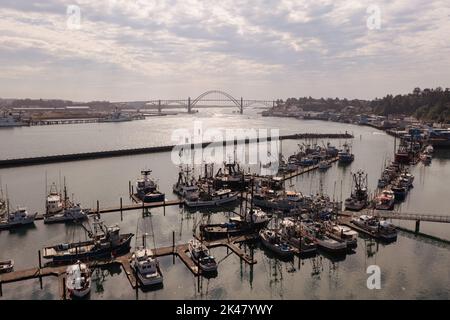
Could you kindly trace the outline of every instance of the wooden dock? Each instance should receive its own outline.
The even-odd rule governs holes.
[[[391,211],[377,210],[365,209],[358,212],[348,211],[344,211],[339,215],[347,217],[349,221],[351,217],[355,217],[363,215],[367,215],[374,216],[379,218],[388,219],[404,220],[411,221],[415,221],[415,232],[419,233],[420,229],[420,225],[421,221],[440,223],[450,223],[450,215],[419,214],[415,213],[407,213]]]
[[[302,167],[293,172],[287,173],[288,174],[283,174],[282,177],[283,181],[285,181],[312,171],[319,169],[319,164],[317,164],[310,166],[306,167]],[[327,159],[328,162],[332,163],[337,162],[339,158],[338,157],[335,157]]]
[[[50,265],[50,264],[41,268],[37,267],[3,274],[0,275],[0,297],[2,292],[2,284],[17,282],[34,279],[40,279],[51,276],[57,277],[59,282],[64,282],[64,276],[66,271],[67,265]],[[178,256],[194,276],[201,276],[202,272],[187,253],[188,249],[188,244],[179,244],[170,246],[157,248],[153,250],[156,257],[172,255]],[[135,276],[135,273],[131,265],[132,252],[124,255],[106,260],[101,260],[90,262],[86,262],[91,269],[110,266],[116,264],[121,265],[131,285],[134,289],[138,288],[139,284]],[[257,238],[256,234],[242,236],[229,238],[213,241],[204,241],[203,243],[209,248],[224,246],[227,247],[244,261],[249,264],[255,264],[256,260],[253,259],[235,244],[252,240]],[[60,292],[61,298],[66,298],[67,296],[63,289],[64,285],[60,285]]]
[[[161,207],[174,206],[178,205],[179,206],[183,205],[185,201],[178,199],[170,200],[161,202],[157,202],[143,203],[142,202],[130,204],[115,206],[117,207],[110,207],[98,208],[90,209],[88,215],[102,214],[116,212],[128,211],[135,210],[147,210]],[[44,216],[42,214],[38,214],[35,220],[43,220]]]

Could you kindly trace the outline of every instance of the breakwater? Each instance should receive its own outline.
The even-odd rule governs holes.
[[[121,156],[125,156],[152,153],[169,152],[177,145],[168,145],[164,146],[160,146],[126,149],[80,153],[54,155],[34,157],[10,159],[6,159],[0,160],[0,168],[34,165],[62,162],[96,159]],[[351,134],[346,132],[347,133],[333,133],[329,134],[309,133],[303,133],[279,136],[279,140],[300,139],[350,139],[354,137]],[[178,147],[185,149],[200,147],[205,148],[208,146],[216,146],[233,144],[245,144],[262,142],[267,141],[272,141],[271,137],[265,138],[254,138],[236,139],[233,141],[211,142],[206,142],[199,144],[186,144]]]

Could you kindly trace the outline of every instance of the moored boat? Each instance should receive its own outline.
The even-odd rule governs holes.
[[[161,284],[163,283],[163,275],[159,265],[159,261],[154,256],[153,252],[145,247],[138,247],[132,256],[132,266],[135,271],[140,282],[145,286],[151,286]]]
[[[197,239],[191,239],[189,242],[188,247],[192,260],[197,264],[202,271],[207,272],[213,272],[217,271],[218,266],[216,261],[214,257],[210,253],[209,249]]]
[[[357,226],[367,231],[374,236],[382,240],[389,241],[394,241],[397,237],[397,233],[396,229],[394,225],[384,220],[380,220],[379,218],[367,215],[362,215],[352,219],[351,222]]]
[[[161,202],[165,200],[165,194],[158,191],[158,186],[156,182],[150,177],[152,170],[141,170],[141,178],[137,180],[136,184],[136,188],[137,196],[144,202]]]
[[[49,259],[55,262],[73,262],[79,260],[83,261],[95,259],[111,258],[111,256],[116,256],[128,253],[130,250],[130,242],[134,234],[130,233],[124,234],[120,234],[120,229],[117,225],[108,227],[104,225],[102,221],[96,221],[95,233],[89,230],[82,224],[81,225],[85,230],[90,239],[86,241],[80,242],[64,243],[44,248],[42,252],[45,259]]]
[[[208,190],[210,191],[200,191],[198,198],[189,198],[185,199],[185,205],[189,207],[204,207],[219,206],[236,201],[238,197],[239,193],[238,192],[234,192],[230,189],[221,189],[216,191]]]
[[[292,258],[294,253],[294,249],[288,242],[283,240],[279,234],[274,230],[266,229],[262,229],[259,233],[260,238],[263,245],[268,249],[283,258]]]
[[[3,273],[8,273],[13,271],[14,267],[14,260],[8,260],[4,261],[0,261],[0,274]]]
[[[378,210],[392,210],[394,207],[395,199],[395,195],[393,191],[388,189],[386,189],[381,192],[381,194],[376,198],[376,202],[375,207]]]
[[[32,214],[28,213],[27,209],[25,208],[18,208],[16,211],[12,212],[7,212],[0,220],[0,230],[3,229],[7,229],[28,225],[33,224],[37,215],[37,213]]]
[[[88,266],[84,263],[77,261],[76,263],[67,267],[66,272],[66,287],[68,291],[70,296],[78,298],[82,298],[87,296],[91,290],[91,271]]]

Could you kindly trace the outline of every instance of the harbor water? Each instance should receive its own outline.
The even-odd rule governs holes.
[[[211,250],[219,263],[218,276],[198,281],[178,258],[164,257],[159,259],[164,277],[164,287],[156,290],[136,293],[131,287],[123,270],[119,266],[94,271],[91,299],[431,299],[450,299],[450,243],[399,230],[398,241],[387,245],[359,236],[357,249],[340,260],[324,255],[285,262],[280,260],[262,248],[258,242],[242,245],[243,249],[252,254],[258,263],[250,267],[233,254],[227,255],[227,248],[216,248]],[[344,168],[336,163],[325,173],[313,172],[286,181],[286,188],[308,194],[322,192],[337,200],[345,199],[351,191],[351,173],[361,169],[368,173],[370,192],[374,191],[385,162],[393,159],[394,138],[374,128],[348,124],[287,118],[262,117],[254,110],[241,115],[225,110],[210,109],[194,115],[180,114],[122,123],[102,123],[11,128],[0,130],[0,159],[132,148],[175,144],[171,139],[172,132],[182,126],[192,131],[195,121],[201,121],[203,128],[233,129],[248,129],[279,128],[281,134],[304,133],[353,133],[354,139],[349,140],[356,160]],[[129,204],[128,181],[134,182],[143,168],[151,169],[167,199],[176,199],[171,187],[177,181],[178,167],[172,163],[170,152],[0,169],[0,175],[3,187],[7,186],[12,206],[26,206],[29,212],[45,212],[46,180],[60,185],[64,176],[71,196],[84,207],[95,208],[97,199],[102,207],[118,206],[120,197]],[[154,240],[149,236],[148,245],[171,246],[174,231],[176,243],[185,243],[192,238],[193,229],[201,221],[226,221],[227,214],[217,210],[188,211],[177,206],[163,208],[152,209],[150,215],[143,217],[141,210],[130,211],[104,214],[101,218],[109,225],[118,224],[123,232],[131,232],[138,235],[132,241],[133,246],[140,242],[143,233],[154,233]],[[410,168],[415,177],[414,186],[403,203],[396,206],[395,211],[414,213],[450,215],[450,201],[448,185],[450,178],[450,151],[436,150],[431,165],[425,166],[420,163]],[[73,224],[46,225],[40,220],[33,227],[0,232],[0,260],[14,259],[16,271],[38,265],[38,250],[49,245],[85,239],[85,233],[80,226]],[[38,279],[3,285],[3,299],[59,299],[59,283],[55,277],[43,278],[42,290]],[[421,222],[420,232],[450,241],[450,225],[446,224]],[[378,265],[381,271],[381,289],[370,290],[367,286],[367,268],[371,265]],[[299,140],[284,140],[281,148],[286,157],[298,150],[298,144],[311,142]],[[415,222],[391,220],[397,225],[413,231]],[[330,142],[338,148],[345,140],[318,140],[319,144]],[[197,167],[196,176],[201,173]]]

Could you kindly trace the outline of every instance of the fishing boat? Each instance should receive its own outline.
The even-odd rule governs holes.
[[[392,210],[394,207],[395,199],[395,195],[393,191],[388,189],[384,189],[378,197],[376,197],[376,201],[375,208],[378,210]]]
[[[64,199],[61,199],[60,195],[56,193],[51,191],[47,199],[47,212],[44,216],[44,223],[48,224],[50,223],[54,223],[83,220],[88,218],[89,210],[82,209],[80,204],[75,204],[71,201],[67,195],[67,189],[64,181]]]
[[[245,188],[249,184],[249,180],[245,176],[244,172],[240,168],[239,164],[235,160],[234,162],[224,163],[224,168],[219,168],[216,174],[213,179],[213,187],[216,189],[224,189],[241,190]]]
[[[340,151],[338,153],[338,162],[341,164],[348,164],[354,161],[354,154],[351,153],[351,148],[349,144],[345,143],[343,146],[344,148]]]
[[[257,192],[253,196],[253,201],[254,205],[259,207],[273,209],[277,210],[288,211],[304,207],[306,204],[305,198],[300,192],[292,191],[287,191],[280,193],[275,193],[275,191],[263,188]]]
[[[151,286],[161,284],[163,283],[163,275],[159,265],[159,261],[154,256],[152,250],[148,249],[144,246],[136,249],[132,256],[132,266],[134,269],[140,282],[145,286]]]
[[[297,222],[290,218],[286,218],[281,221],[280,226],[281,226],[278,232],[283,239],[284,239],[295,248],[298,248],[300,253],[304,255],[313,254],[317,251],[317,246],[313,239],[305,235],[302,235],[301,224]]]
[[[191,239],[189,242],[188,247],[192,260],[197,264],[202,271],[207,272],[212,272],[217,271],[218,266],[216,261],[214,257],[210,253],[208,248],[197,239]]]
[[[150,177],[152,170],[141,170],[141,178],[137,180],[136,185],[137,196],[144,202],[161,202],[165,200],[165,194],[158,191],[158,186],[156,182]]]
[[[184,198],[189,198],[191,199],[198,198],[199,190],[197,183],[194,178],[190,178],[189,174],[191,169],[187,168],[184,170],[181,166],[179,173],[177,182],[173,185],[173,192],[180,196]]]
[[[318,169],[322,171],[326,171],[328,169],[332,166],[327,160],[323,160],[321,161],[320,161],[318,165]]]
[[[70,204],[66,207],[59,213],[48,215],[44,215],[44,223],[48,224],[53,223],[73,221],[77,221],[87,219],[88,217],[89,210],[83,209],[82,209],[80,204]]]
[[[325,225],[327,232],[328,236],[332,238],[337,239],[343,241],[345,241],[347,245],[347,248],[351,249],[357,247],[357,239],[358,233],[350,228],[346,226],[335,223],[330,222],[326,222]]]
[[[263,245],[268,249],[283,258],[292,258],[294,253],[294,249],[287,241],[283,240],[281,236],[274,230],[266,229],[262,229],[259,233],[260,238]]]
[[[379,219],[379,218],[367,215],[362,215],[352,219],[351,222],[357,226],[367,231],[376,237],[386,241],[394,241],[397,237],[397,232],[395,226],[387,221]]]
[[[63,205],[63,200],[60,193],[58,192],[57,187],[55,183],[53,183],[50,188],[49,194],[47,195],[46,204],[46,214],[50,215],[59,213],[63,210],[64,204]]]
[[[96,259],[109,258],[128,253],[130,250],[130,242],[134,234],[130,233],[124,234],[120,234],[120,229],[117,225],[108,227],[104,225],[104,223],[97,218],[94,222],[94,232],[86,228],[82,223],[80,224],[86,232],[90,240],[81,242],[65,243],[43,248],[43,258],[52,260],[54,262],[73,262],[78,260],[83,261]]]
[[[345,255],[347,252],[347,245],[346,241],[341,240],[334,237],[330,237],[325,230],[322,225],[318,224],[306,223],[304,226],[305,233],[309,235],[317,245],[320,249],[333,255]]]
[[[394,199],[397,201],[403,201],[406,197],[408,189],[406,186],[402,185],[401,181],[399,180],[395,180],[397,181],[394,181],[390,188],[394,194]]]
[[[14,267],[14,260],[8,260],[4,261],[0,261],[0,274],[4,273],[8,273],[13,271]]]
[[[353,178],[352,182],[353,186],[352,192],[350,197],[345,200],[345,210],[359,211],[366,207],[368,203],[367,177],[367,175],[361,170],[357,171],[359,172],[353,174]]]
[[[270,220],[270,217],[262,210],[258,208],[249,208],[246,213],[244,217],[234,217],[230,218],[228,222],[216,224],[205,224],[200,226],[200,231],[203,237],[207,239],[218,239],[252,233],[266,227]]]
[[[66,272],[66,287],[71,297],[82,298],[86,297],[90,293],[91,289],[91,271],[88,266],[80,261],[77,261],[76,263],[67,267]]]
[[[185,199],[185,205],[189,207],[202,207],[219,206],[236,201],[238,197],[239,193],[235,192],[230,189],[222,189],[215,191],[211,190],[207,190],[209,191],[201,190],[197,199],[191,198]]]
[[[25,208],[18,208],[17,210],[13,212],[9,212],[9,209],[8,211],[0,220],[0,230],[5,229],[9,229],[22,226],[33,224],[37,215],[37,213],[32,214],[28,213],[27,209]]]

